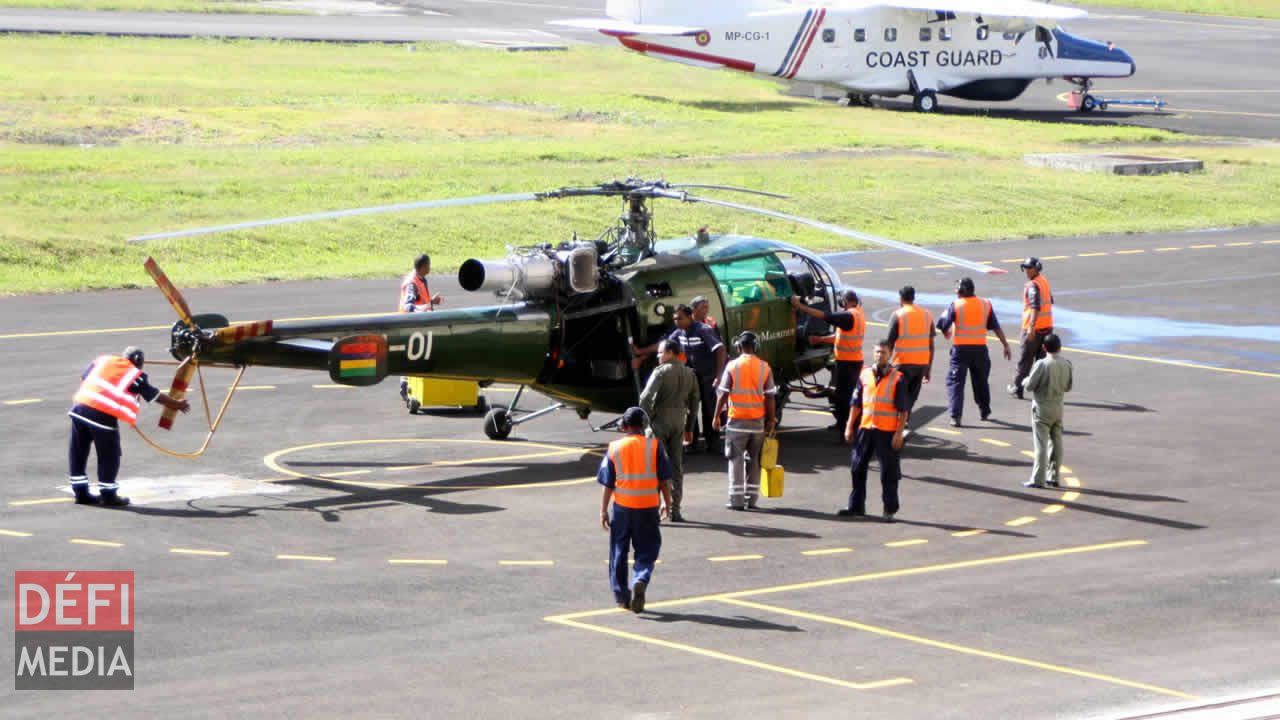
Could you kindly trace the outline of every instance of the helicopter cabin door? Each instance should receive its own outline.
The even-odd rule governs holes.
[[[792,377],[795,354],[794,336],[796,328],[793,311],[789,301],[792,291],[785,267],[774,253],[710,263],[708,267],[718,286],[724,305],[725,318],[722,324],[722,336],[730,347],[730,358],[737,356],[736,348],[732,348],[732,339],[745,330],[751,330],[758,336],[760,343],[759,355],[774,368],[775,382],[781,385]]]

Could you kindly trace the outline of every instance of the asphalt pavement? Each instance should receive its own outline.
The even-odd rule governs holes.
[[[0,429],[6,481],[0,490],[0,593],[11,598],[12,569],[130,569],[136,571],[136,689],[131,692],[17,692],[0,682],[5,717],[40,718],[89,712],[102,717],[199,716],[659,717],[1000,718],[1124,717],[1276,691],[1280,596],[1274,515],[1280,496],[1270,468],[1280,376],[1280,227],[1216,232],[1034,240],[957,246],[952,252],[1014,271],[976,280],[1008,330],[1017,325],[1017,258],[1039,254],[1059,301],[1055,310],[1077,378],[1067,407],[1066,488],[1029,490],[1029,405],[995,392],[994,422],[979,423],[971,405],[961,428],[946,425],[943,359],[921,397],[903,462],[902,510],[897,525],[837,519],[848,489],[847,449],[820,427],[831,422],[818,406],[792,405],[784,417],[781,462],[787,469],[786,494],[747,514],[726,510],[723,460],[695,455],[686,484],[685,525],[665,524],[663,555],[642,617],[613,609],[605,571],[607,537],[597,524],[598,490],[591,479],[609,435],[564,412],[523,425],[507,443],[486,441],[478,415],[454,410],[410,417],[390,381],[369,389],[335,388],[324,374],[250,368],[207,455],[192,461],[160,455],[126,431],[122,487],[140,502],[124,512],[73,506],[64,487],[68,400],[88,359],[133,343],[162,358],[173,314],[156,289],[0,298]],[[392,304],[398,280],[284,283],[187,290],[194,312],[222,312],[237,320],[383,312]],[[914,284],[924,305],[939,311],[959,273],[887,250],[831,257],[864,298],[875,338],[902,284]],[[199,445],[203,418],[197,407],[165,443],[184,450]],[[479,303],[443,276],[432,280],[448,306]],[[209,370],[210,400],[220,401],[230,373]],[[1002,385],[1012,365],[997,358],[991,381]],[[490,402],[511,402],[511,388],[489,388]],[[171,368],[156,366],[152,376],[166,386]]]

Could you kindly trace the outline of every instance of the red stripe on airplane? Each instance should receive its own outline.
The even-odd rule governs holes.
[[[619,37],[619,40],[624,46],[637,52],[663,54],[704,62],[722,65],[729,68],[746,72],[754,72],[756,67],[754,63],[744,61],[655,44],[629,37]]]
[[[805,40],[803,47],[791,71],[785,77],[789,79],[795,77],[799,70],[825,17],[825,8],[819,10],[818,16]]]

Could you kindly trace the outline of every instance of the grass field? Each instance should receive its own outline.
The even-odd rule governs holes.
[[[123,242],[128,236],[160,230],[428,198],[546,189],[633,174],[768,188],[794,197],[762,204],[909,241],[926,243],[1011,237],[1161,230],[1280,222],[1273,189],[1280,185],[1280,148],[1203,145],[1178,149],[1179,136],[1153,130],[852,109],[784,97],[772,83],[653,62],[608,48],[521,56],[445,46],[399,47],[274,43],[3,36],[0,44],[0,289],[9,293],[143,284],[140,260],[153,252],[182,286],[262,279],[395,274],[416,251],[432,251],[437,271],[446,271],[468,256],[499,256],[504,247],[595,234],[617,214],[618,206],[600,201],[520,204],[333,221],[137,246]],[[1053,172],[1024,166],[1021,155],[1091,147],[1151,150],[1204,158],[1208,170],[1198,175],[1131,178]],[[658,206],[658,229],[669,236],[701,226],[779,237],[824,250],[848,247],[842,239],[726,211]]]
[[[1063,2],[1068,5],[1102,6],[1212,15],[1280,19],[1280,1],[1274,0],[1089,0],[1085,3]]]

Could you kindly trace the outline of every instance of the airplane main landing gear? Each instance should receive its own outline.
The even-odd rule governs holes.
[[[870,94],[849,92],[841,103],[849,107],[873,107],[872,98]]]
[[[1094,96],[1090,92],[1092,85],[1092,78],[1068,78],[1080,89],[1072,93],[1074,102],[1074,98],[1078,96],[1078,104],[1076,108],[1079,113],[1090,113],[1096,110],[1101,110],[1105,109],[1105,104],[1101,102]]]
[[[937,109],[937,97],[935,91],[931,90],[924,90],[915,94],[913,101],[913,106],[916,111],[924,113],[930,113]]]

